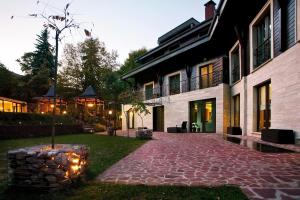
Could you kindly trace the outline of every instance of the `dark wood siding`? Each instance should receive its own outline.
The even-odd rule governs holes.
[[[296,17],[295,8],[295,1],[297,0],[275,0],[274,3],[274,52],[275,56],[277,56],[283,51],[289,48],[295,44],[295,21]]]

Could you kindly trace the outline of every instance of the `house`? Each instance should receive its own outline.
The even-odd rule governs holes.
[[[26,102],[13,99],[9,98],[3,97],[0,96],[0,112],[9,112],[22,113],[26,113],[27,111],[27,104]]]
[[[300,140],[300,55],[300,0],[251,0],[246,1],[232,0],[220,0],[216,10],[214,1],[210,1],[205,4],[205,19],[202,23],[192,18],[162,36],[158,40],[158,46],[139,58],[140,67],[129,72],[122,77],[123,79],[134,78],[136,82],[136,91],[142,94],[144,102],[148,104],[151,114],[144,117],[144,125],[156,131],[166,131],[168,127],[180,126],[183,121],[188,121],[188,131],[199,132],[226,133],[228,127],[234,126],[241,127],[243,135],[259,135],[262,129],[292,129]],[[123,118],[123,129],[141,127],[140,119],[130,110],[130,105],[125,105],[123,111],[128,113],[129,119]]]
[[[36,113],[45,114],[52,114],[54,109],[54,86],[52,85],[49,89],[46,94],[40,97],[34,97],[33,100],[34,101],[36,106],[35,111]],[[67,106],[68,104],[66,100],[58,96],[56,99],[56,114],[63,115],[67,114]]]

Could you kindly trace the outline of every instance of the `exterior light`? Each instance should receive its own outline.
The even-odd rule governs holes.
[[[86,105],[90,108],[94,107],[94,104],[92,103],[90,103]]]
[[[44,114],[44,112],[41,112],[41,114]]]
[[[112,110],[109,110],[108,114],[111,115],[112,115]]]
[[[49,106],[52,108],[54,108],[54,105],[52,104]]]
[[[67,115],[67,111],[63,111],[64,116],[66,113]]]

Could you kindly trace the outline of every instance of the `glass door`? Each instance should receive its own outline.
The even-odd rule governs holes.
[[[190,123],[191,131],[194,132],[208,133],[217,131],[216,130],[216,112],[215,99],[211,99],[213,100],[204,100],[192,102],[190,104]]]
[[[263,129],[269,129],[271,125],[271,95],[272,97],[271,88],[271,83],[268,83],[258,87],[258,112],[257,110],[258,115],[257,118],[258,118],[257,122],[257,127],[258,131],[261,131]]]

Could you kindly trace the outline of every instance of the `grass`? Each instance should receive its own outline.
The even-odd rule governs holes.
[[[97,183],[93,181],[98,175],[115,163],[143,144],[145,141],[135,139],[119,137],[112,137],[104,136],[83,134],[85,135],[78,135],[56,136],[56,143],[87,144],[90,148],[90,164],[87,173],[87,182],[78,184],[63,191],[49,194],[24,191],[25,192],[18,191],[18,192],[6,190],[7,163],[6,156],[6,152],[9,150],[29,146],[49,143],[50,139],[49,137],[39,138],[8,140],[0,141],[0,199],[28,199],[32,200],[39,199],[43,199],[47,200],[54,199],[72,199],[76,200],[83,199],[130,199],[134,200],[147,199],[211,199],[247,199],[238,187],[227,186],[211,188],[195,187],[159,186],[144,186],[140,185],[136,186],[120,185]]]

